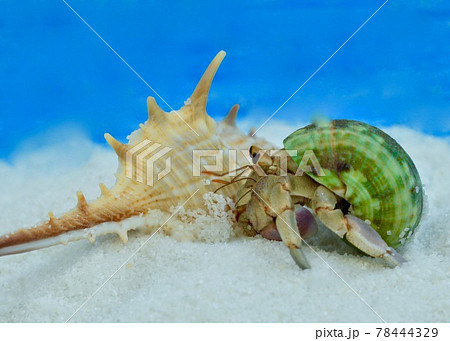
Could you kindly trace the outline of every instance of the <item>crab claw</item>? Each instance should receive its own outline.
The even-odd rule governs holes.
[[[313,214],[307,209],[301,206],[296,209],[295,214],[298,228],[302,239],[307,239],[313,236],[318,232],[318,226],[316,220]]]
[[[347,222],[348,230],[345,237],[348,241],[362,251],[369,255],[383,259],[387,265],[393,268],[406,262],[404,258],[392,248],[388,246],[378,233],[366,222],[352,215],[346,215],[345,217]]]
[[[302,239],[306,239],[314,236],[317,232],[318,228],[316,220],[312,213],[304,207],[300,206],[301,207],[296,208],[295,215],[298,229]],[[260,233],[263,238],[270,240],[282,241],[280,234],[277,229],[275,222],[274,222],[263,229]]]
[[[263,238],[270,240],[282,241],[281,237],[276,227],[275,221],[262,230],[261,231],[260,233]]]

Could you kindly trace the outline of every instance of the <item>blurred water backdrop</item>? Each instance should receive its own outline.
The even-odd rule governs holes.
[[[217,1],[66,1],[70,5],[137,71],[173,108],[178,109],[191,93],[203,71],[217,52],[222,49],[228,54],[214,81],[208,105],[208,113],[216,118],[223,117],[234,103],[240,103],[242,117],[253,122],[256,127],[263,122],[368,18],[382,5],[385,1],[247,1],[239,0]],[[69,129],[81,131],[96,142],[104,143],[103,132],[109,132],[123,141],[128,134],[146,120],[146,96],[156,96],[62,1],[9,1],[0,1],[0,158],[7,158],[30,137],[41,135],[41,140],[63,138],[59,132]],[[309,120],[311,116],[319,114],[337,118],[359,119],[378,126],[401,124],[435,135],[448,135],[450,131],[450,62],[450,1],[390,0],[277,114],[275,119],[293,123]],[[159,106],[170,112],[162,101],[158,99]]]

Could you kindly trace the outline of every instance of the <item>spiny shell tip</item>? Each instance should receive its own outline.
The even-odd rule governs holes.
[[[78,199],[77,208],[85,214],[87,214],[87,210],[88,204],[82,192],[80,191],[79,190],[76,194]]]
[[[194,91],[191,96],[191,101],[192,105],[199,107],[204,110],[206,110],[206,104],[211,84],[214,77],[218,69],[226,54],[222,49],[215,57],[211,62],[198,83]]]
[[[230,110],[226,117],[221,121],[231,126],[236,127],[236,121],[237,113],[240,107],[238,104],[235,104]]]
[[[104,183],[100,183],[99,185],[101,192],[102,195],[106,195],[109,194],[110,191],[109,190],[105,184]]]
[[[147,102],[148,116],[149,120],[152,118],[157,118],[158,120],[162,120],[166,118],[166,112],[159,107],[154,97],[150,96],[147,98]]]
[[[120,157],[123,155],[126,150],[126,145],[123,144],[118,141],[108,133],[106,133],[105,132],[104,137],[110,146],[115,150],[116,154]]]

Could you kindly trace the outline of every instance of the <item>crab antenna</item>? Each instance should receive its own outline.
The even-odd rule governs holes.
[[[245,197],[247,194],[251,192],[253,188],[251,188],[244,194],[236,201],[235,206],[237,206],[237,205],[241,199]]]
[[[239,181],[246,180],[252,180],[256,182],[256,180],[252,178],[248,177],[244,177],[246,178],[241,178],[230,182],[223,185],[216,189],[213,193],[216,193],[223,188],[230,185],[235,183]]]

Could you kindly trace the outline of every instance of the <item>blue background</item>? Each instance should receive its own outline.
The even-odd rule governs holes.
[[[267,118],[385,1],[173,1],[69,1],[71,6],[176,110],[190,95],[206,66],[219,50],[224,49],[228,55],[214,80],[207,112],[216,118],[223,117],[234,103],[241,104],[241,115],[259,125]],[[146,96],[155,94],[61,1],[0,1],[0,158],[6,158],[29,137],[46,133],[48,129],[68,125],[80,128],[95,141],[103,143],[103,132],[109,132],[123,141],[127,135],[146,119]],[[390,0],[275,117],[287,122],[306,121],[313,115],[320,114],[332,117],[359,119],[377,125],[403,124],[436,135],[448,135],[450,131],[450,74],[449,70],[450,30],[450,5],[448,1],[402,1]],[[159,99],[162,109],[170,111]]]

